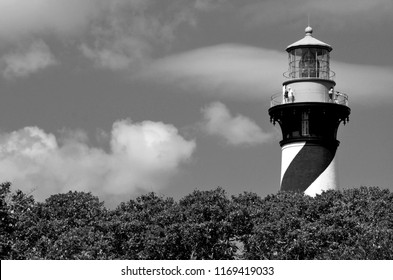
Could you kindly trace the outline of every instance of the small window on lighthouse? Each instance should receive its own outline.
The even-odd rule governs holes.
[[[309,113],[307,112],[302,112],[302,136],[310,136],[309,125]]]

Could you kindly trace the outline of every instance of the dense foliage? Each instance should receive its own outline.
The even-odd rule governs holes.
[[[36,202],[32,196],[19,191],[12,192],[9,183],[2,183],[0,187],[0,259],[7,259],[393,259],[393,193],[374,187],[370,188],[364,187],[340,191],[328,191],[315,197],[311,197],[298,193],[281,192],[262,198],[252,193],[244,193],[236,196],[228,197],[223,189],[219,188],[208,191],[195,191],[178,201],[158,196],[154,193],[149,193],[120,204],[116,209],[110,210],[104,207],[104,203],[90,193],[74,192],[53,195],[43,202]]]

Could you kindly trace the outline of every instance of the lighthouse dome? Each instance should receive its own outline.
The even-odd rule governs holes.
[[[313,30],[310,26],[307,26],[305,30],[305,37],[290,45],[286,48],[286,51],[289,52],[294,49],[296,48],[307,47],[314,47],[326,49],[330,52],[333,48],[328,44],[323,42],[317,39],[312,36]]]

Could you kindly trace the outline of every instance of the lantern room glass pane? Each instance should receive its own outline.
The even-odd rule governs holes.
[[[320,64],[318,60],[317,59],[317,54],[315,50],[316,49],[308,48],[303,48],[305,49],[301,49],[302,53],[301,58],[299,62],[300,75],[302,78],[313,77],[319,77],[319,73],[318,69]]]
[[[288,59],[289,65],[288,78],[315,78],[330,79],[329,51],[325,49],[317,48],[298,48],[290,51]]]

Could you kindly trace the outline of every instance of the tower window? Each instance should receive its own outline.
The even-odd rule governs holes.
[[[309,125],[309,113],[307,112],[302,112],[302,118],[301,123],[302,123],[301,127],[302,131],[302,136],[310,136]]]

